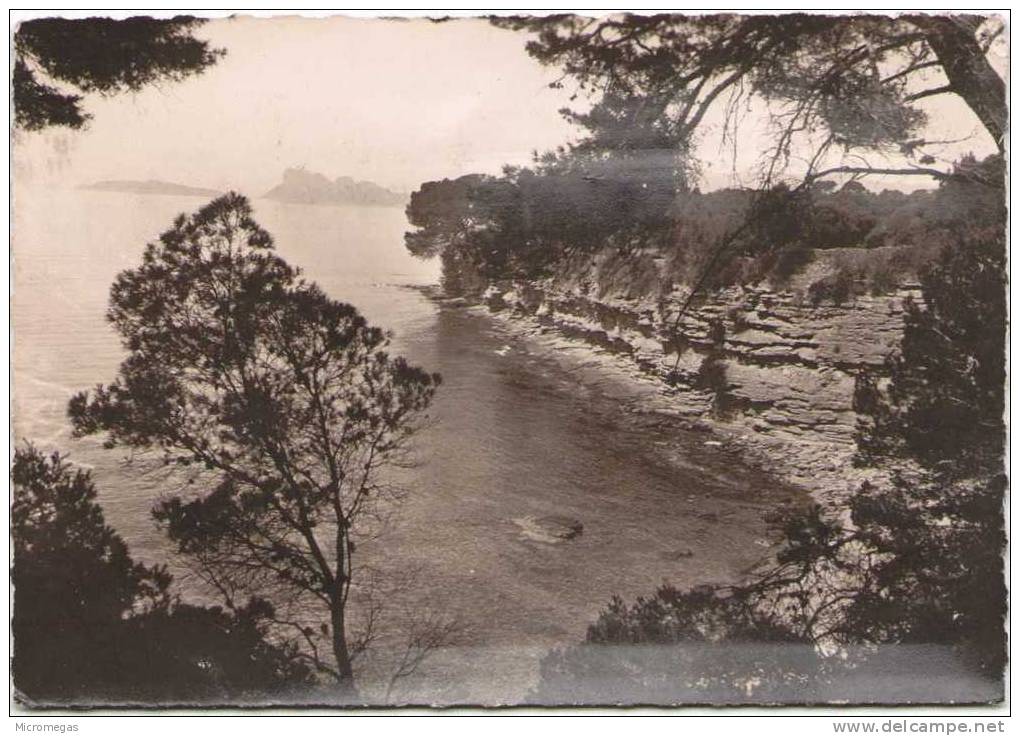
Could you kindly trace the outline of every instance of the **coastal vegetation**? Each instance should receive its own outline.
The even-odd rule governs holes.
[[[14,33],[13,46],[15,56],[12,81],[15,125],[22,130],[32,131],[53,127],[84,128],[92,116],[83,108],[84,94],[108,95],[137,90],[159,82],[177,82],[202,72],[217,62],[224,52],[195,37],[192,32],[207,20],[182,15],[169,18],[135,17],[120,19],[96,17],[77,19],[53,17],[33,19],[21,22]]]
[[[68,409],[76,436],[101,434],[107,446],[128,448],[187,481],[183,492],[169,493],[153,513],[198,576],[233,610],[255,594],[278,603],[272,622],[277,635],[294,642],[291,650],[318,675],[333,679],[342,698],[355,698],[354,661],[375,634],[370,620],[362,631],[352,632],[347,601],[358,585],[357,544],[375,532],[390,506],[400,502],[403,491],[385,470],[409,462],[408,443],[423,422],[440,378],[387,353],[387,334],[368,324],[352,305],[334,301],[273,252],[272,237],[254,221],[248,200],[231,192],[188,216],[180,216],[158,241],[148,245],[140,265],[119,274],[111,290],[108,316],[128,353],[114,382],[74,396]]]
[[[587,157],[561,153],[552,167],[540,162],[532,169],[507,169],[502,177],[474,175],[424,184],[412,196],[406,212],[414,229],[404,237],[409,251],[416,256],[441,258],[445,289],[453,295],[481,294],[490,283],[522,281],[549,276],[560,264],[607,249],[624,256],[640,252],[662,256],[665,265],[658,277],[659,289],[667,292],[675,284],[694,285],[710,265],[702,289],[768,280],[780,286],[810,262],[812,250],[855,248],[862,256],[816,285],[810,296],[816,300],[846,299],[856,293],[887,293],[905,279],[912,280],[949,244],[947,227],[964,219],[995,216],[1003,190],[986,182],[1002,181],[1002,158],[963,158],[937,187],[906,193],[888,188],[875,194],[855,179],[839,186],[835,180],[822,179],[794,193],[784,184],[774,188],[767,199],[752,189],[674,192],[671,178],[644,179],[593,174]],[[608,172],[615,171],[611,156],[598,164]],[[719,245],[725,244],[725,255],[718,256]]]
[[[265,633],[275,614],[272,604],[257,595],[230,609],[196,605],[181,599],[165,566],[147,566],[133,560],[123,539],[107,525],[90,473],[67,464],[58,454],[47,456],[29,444],[16,450],[11,473],[13,492],[11,515],[14,561],[11,577],[16,590],[12,621],[15,642],[12,665],[17,692],[31,701],[50,704],[117,703],[121,704],[246,702],[293,697],[297,688],[311,686],[311,673],[286,643],[271,643]]]
[[[898,152],[918,162],[893,170],[895,174],[944,178],[947,172],[933,167],[924,149],[939,142],[923,138],[928,116],[920,102],[934,97],[951,96],[962,99],[1002,153],[1006,111],[1004,82],[988,58],[988,51],[1006,29],[1000,17],[968,14],[832,15],[794,13],[741,15],[627,14],[594,18],[565,15],[493,18],[495,26],[534,33],[525,48],[538,62],[563,70],[558,85],[569,79],[593,102],[590,111],[563,111],[591,133],[589,144],[617,152],[662,150],[671,154],[684,178],[697,171],[692,145],[700,128],[711,124],[709,113],[716,110],[734,133],[740,117],[738,103],[754,97],[771,103],[769,144],[766,153],[766,183],[790,163],[794,147],[822,133],[807,157],[798,151],[800,159],[819,164],[823,153],[840,149],[857,153]],[[865,164],[835,167],[845,174],[875,174],[881,168]],[[816,178],[833,173],[811,168]]]
[[[860,418],[856,463],[886,472],[886,483],[863,483],[843,515],[816,506],[777,515],[771,522],[779,545],[774,561],[737,586],[701,586],[684,592],[668,585],[630,604],[615,598],[589,628],[584,643],[550,654],[542,664],[542,680],[530,697],[536,702],[604,702],[610,695],[638,702],[779,702],[841,699],[851,690],[860,701],[884,701],[880,677],[903,677],[936,663],[987,681],[987,698],[999,695],[1005,658],[1003,552],[1005,537],[1002,506],[1007,485],[1004,469],[1005,299],[1003,230],[994,223],[983,227],[961,222],[952,234],[957,240],[922,275],[922,300],[908,303],[902,346],[882,369],[860,374],[855,401]],[[924,697],[922,687],[905,698]]]
[[[994,17],[833,15],[500,17],[495,26],[533,35],[526,49],[540,63],[558,67],[592,104],[562,113],[585,132],[581,140],[494,175],[476,173],[422,184],[407,203],[406,249],[416,257],[441,259],[446,293],[479,298],[493,285],[544,280],[603,254],[642,273],[634,291],[680,310],[666,339],[680,361],[683,313],[713,289],[766,282],[782,289],[813,263],[818,251],[839,251],[836,266],[806,287],[805,303],[818,307],[898,291],[905,281],[919,282],[919,294],[903,300],[902,341],[883,364],[861,369],[854,389],[856,467],[874,471],[839,508],[812,503],[786,507],[769,516],[773,553],[734,584],[665,585],[634,600],[608,599],[580,642],[545,654],[530,699],[533,703],[763,703],[886,699],[883,682],[909,682],[935,665],[980,681],[989,700],[1000,696],[1005,663],[1003,545],[1006,282],[1004,181],[1005,88],[986,55],[1004,29]],[[373,577],[363,553],[407,495],[400,473],[414,466],[413,440],[426,424],[441,377],[390,353],[389,337],[349,304],[336,301],[280,257],[245,197],[231,192],[176,220],[112,285],[107,316],[125,352],[114,380],[74,395],[67,407],[75,438],[96,437],[162,486],[152,517],[215,607],[183,599],[166,567],[140,564],[105,520],[90,473],[28,444],[14,453],[13,485],[14,683],[24,697],[41,704],[124,703],[369,702],[358,669],[381,634]],[[87,124],[82,94],[111,94],[203,72],[223,54],[192,35],[200,19],[28,20],[14,33],[14,122],[22,131]],[[768,133],[753,186],[701,192],[696,146],[713,118],[737,146],[742,109],[752,98],[765,104]],[[925,139],[925,101],[945,95],[961,99],[998,152],[946,161],[936,157],[942,141]],[[267,197],[286,202],[396,204],[404,197],[369,183],[290,170]],[[433,651],[451,644],[459,624],[442,614],[413,621],[381,701]],[[692,386],[712,396],[715,415],[724,420],[735,404],[723,357],[729,327],[718,314],[706,329],[709,346]],[[864,186],[874,176],[924,177],[934,187],[907,193]],[[584,523],[567,518],[564,543],[581,536]]]
[[[580,256],[615,250],[622,259],[655,253],[667,264],[654,283],[660,300],[681,283],[687,295],[680,315],[700,296],[721,286],[767,280],[779,286],[808,264],[817,249],[854,248],[862,254],[810,286],[809,301],[842,303],[861,293],[894,291],[904,280],[920,281],[921,297],[906,302],[902,344],[881,367],[861,371],[854,398],[859,424],[855,464],[880,471],[882,481],[863,483],[846,508],[811,507],[778,515],[772,522],[778,550],[773,561],[736,586],[664,587],[631,604],[615,598],[589,628],[584,642],[546,657],[533,702],[773,702],[839,699],[852,686],[860,699],[883,700],[866,673],[913,671],[944,656],[1000,692],[1005,653],[1003,568],[1005,267],[1003,162],[1004,84],[985,55],[1002,31],[1002,21],[976,16],[622,16],[598,19],[563,16],[492,19],[498,26],[535,33],[526,49],[540,62],[559,67],[592,102],[588,112],[563,111],[586,132],[580,143],[535,158],[533,166],[424,184],[408,205],[407,248],[416,256],[441,258],[448,292],[480,295],[490,284],[546,278]],[[762,153],[755,187],[700,193],[695,145],[711,110],[722,116],[726,136],[737,146],[741,104],[753,97],[768,103],[769,145]],[[928,115],[919,102],[946,94],[963,100],[1000,152],[940,166],[924,133]],[[929,178],[938,185],[934,190],[871,192],[860,183],[873,175]],[[708,388],[726,380],[707,360],[701,378]],[[870,164],[874,155],[903,165]]]
[[[1001,157],[946,166],[935,157],[944,141],[927,139],[925,100],[953,96],[968,106],[1001,153],[1005,110],[1004,83],[986,56],[1004,29],[1000,19],[973,15],[909,15],[891,16],[629,14],[602,18],[566,16],[492,18],[496,26],[534,34],[525,48],[538,62],[563,71],[554,87],[572,83],[590,102],[589,109],[561,111],[584,132],[579,143],[536,157],[532,168],[507,168],[500,177],[475,175],[424,184],[408,206],[408,248],[418,256],[442,256],[451,288],[477,287],[483,280],[529,278],[570,253],[608,248],[654,248],[671,257],[671,280],[686,282],[694,293],[725,281],[782,274],[804,261],[804,249],[846,246],[910,245],[925,252],[903,256],[908,268],[931,263],[939,249],[923,233],[938,230],[938,221],[959,216],[960,207],[950,194],[936,203],[932,192],[870,194],[859,183],[870,176],[924,177],[943,185],[973,183],[965,199],[985,197],[994,209],[1003,189]],[[747,189],[699,193],[696,143],[707,128],[722,119],[723,140],[739,147],[741,109],[755,99],[766,105],[767,144],[758,154],[756,181]],[[871,165],[874,158],[901,160],[903,165]],[[740,272],[747,256],[758,261],[748,274]]]

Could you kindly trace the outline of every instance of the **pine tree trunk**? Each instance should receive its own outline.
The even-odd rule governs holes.
[[[918,22],[924,32],[928,43],[941,65],[953,92],[960,96],[975,113],[993,138],[1000,151],[1004,151],[1004,136],[1007,117],[1005,97],[1005,84],[991,65],[975,36],[973,24],[962,18],[950,16],[929,16]]]
[[[358,695],[354,680],[350,654],[346,637],[344,602],[339,591],[334,594],[331,614],[332,634],[332,644],[338,678],[338,688],[344,700],[356,701]]]

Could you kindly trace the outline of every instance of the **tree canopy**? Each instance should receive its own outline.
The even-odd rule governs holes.
[[[15,65],[13,75],[13,96],[16,126],[25,130],[39,130],[53,125],[81,129],[91,117],[83,108],[83,94],[106,95],[137,90],[161,81],[178,82],[213,65],[225,52],[193,36],[193,31],[206,20],[186,15],[166,19],[139,16],[123,19],[93,17],[84,19],[40,18],[21,22],[14,34]]]
[[[956,188],[966,198],[1001,199],[1003,173],[1001,154],[982,161],[939,162],[933,155],[945,141],[926,140],[927,116],[923,101],[938,95],[956,95],[967,104],[1001,151],[1005,120],[1004,84],[988,57],[1004,26],[1000,18],[971,15],[621,15],[592,19],[566,15],[491,18],[496,26],[533,33],[526,50],[542,63],[562,69],[558,87],[569,77],[592,104],[586,109],[561,111],[586,134],[572,145],[534,157],[531,167],[507,168],[502,177],[469,176],[456,180],[457,194],[429,182],[412,199],[408,220],[419,229],[405,236],[412,253],[443,258],[445,282],[451,291],[481,293],[492,280],[542,277],[575,254],[604,249],[656,248],[666,257],[671,274],[662,283],[684,283],[690,290],[680,315],[705,288],[743,280],[784,279],[810,259],[809,249],[889,243],[925,253],[901,253],[902,272],[930,260],[939,248],[918,243],[918,232],[943,239],[926,221],[942,221],[959,208],[947,197],[935,207],[930,193],[874,195],[855,180],[873,174],[925,176],[944,184],[976,183],[994,191],[981,194],[976,187]],[[696,143],[705,131],[722,121],[725,140],[740,146],[739,124],[753,98],[763,101],[768,131],[756,188],[699,193]],[[812,297],[838,296],[847,289],[822,283]],[[499,190],[501,207],[490,207],[483,193]],[[870,279],[878,289],[889,274]]]
[[[735,135],[741,99],[754,95],[770,103],[771,145],[765,156],[763,178],[770,186],[795,153],[814,175],[825,175],[818,167],[828,151],[900,153],[912,161],[893,173],[941,175],[925,152],[924,126],[928,118],[917,102],[938,95],[958,95],[969,107],[1002,152],[1006,120],[1005,85],[985,54],[1004,27],[1000,19],[974,15],[878,15],[760,14],[736,15],[626,14],[593,19],[570,15],[492,18],[496,26],[535,33],[526,50],[541,63],[558,67],[594,100],[590,112],[563,112],[589,131],[589,143],[614,151],[656,146],[680,156],[680,165],[697,165],[688,158],[696,137],[714,110],[725,119],[729,135]],[[851,175],[881,170],[863,161],[834,167]],[[813,144],[809,153],[794,147],[805,142]]]
[[[231,702],[279,697],[292,686],[309,684],[309,672],[287,647],[270,643],[265,637],[265,623],[274,616],[271,604],[256,598],[229,611],[184,603],[171,593],[172,578],[163,566],[149,567],[133,561],[123,540],[106,522],[89,472],[71,467],[57,454],[46,456],[31,445],[16,449],[11,475],[13,488],[12,516],[14,607],[12,624],[14,636],[13,680],[19,694],[37,703],[152,703]]]
[[[553,153],[527,168],[507,168],[501,177],[476,174],[424,184],[412,196],[406,214],[413,229],[405,234],[405,245],[414,256],[442,260],[444,289],[451,294],[479,294],[495,281],[540,278],[578,257],[604,251],[626,254],[646,248],[665,257],[660,284],[692,283],[726,244],[726,260],[721,258],[703,285],[711,287],[769,279],[782,284],[819,249],[892,247],[896,252],[873,255],[865,272],[854,276],[853,294],[863,289],[882,294],[903,274],[916,279],[918,268],[934,260],[942,247],[953,242],[952,223],[974,218],[1001,221],[1002,189],[984,183],[1003,181],[1002,157],[991,156],[981,162],[967,156],[953,165],[936,189],[905,193],[889,189],[875,194],[856,180],[839,186],[831,179],[794,187],[781,184],[763,192],[730,188],[708,192],[676,190],[670,171],[621,168],[616,158],[601,159],[591,154]],[[822,298],[828,285],[819,281],[812,298]]]
[[[252,593],[272,590],[289,605],[276,616],[281,631],[296,636],[310,665],[348,689],[353,686],[353,652],[348,638],[347,603],[355,573],[356,535],[369,533],[375,519],[402,493],[382,471],[407,459],[408,439],[420,425],[441,378],[387,353],[388,336],[365,321],[353,306],[333,300],[273,252],[272,237],[255,222],[248,200],[232,192],[183,217],[146,249],[141,265],[119,274],[112,288],[108,314],[128,353],[114,382],[73,398],[68,409],[77,435],[104,432],[108,444],[154,451],[168,467],[191,471],[192,493],[171,494],[154,512],[182,553],[192,560],[199,574],[230,602]]]
[[[671,225],[671,209],[677,192],[670,167],[648,171],[639,160],[629,167],[608,165],[600,159],[562,151],[540,156],[532,167],[506,167],[501,177],[471,174],[452,180],[425,183],[412,196],[406,211],[409,223],[417,229],[405,234],[405,244],[412,254],[422,258],[441,257],[449,291],[466,291],[485,286],[482,281],[512,277],[526,278],[541,275],[552,261],[569,254],[589,250],[601,243],[626,248],[667,239]]]

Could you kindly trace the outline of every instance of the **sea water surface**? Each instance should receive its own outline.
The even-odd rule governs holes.
[[[665,420],[633,419],[599,382],[583,378],[561,357],[476,311],[435,304],[414,287],[437,282],[437,265],[413,259],[403,248],[402,235],[408,227],[400,208],[306,206],[253,200],[257,220],[273,234],[279,253],[335,298],[353,303],[373,322],[393,332],[393,350],[444,376],[432,413],[435,421],[418,439],[420,466],[407,475],[408,496],[385,535],[364,547],[362,560],[379,578],[400,582],[387,593],[406,611],[437,611],[461,622],[456,638],[403,683],[399,699],[430,703],[516,703],[535,685],[540,659],[551,649],[576,642],[614,593],[630,600],[668,582],[680,586],[736,580],[768,551],[762,515],[790,493],[753,468]],[[138,264],[145,244],[169,226],[175,214],[197,210],[203,199],[81,191],[22,192],[15,200],[13,325],[15,438],[65,452],[71,461],[92,469],[108,522],[124,536],[136,558],[182,569],[149,512],[165,488],[151,476],[137,472],[119,451],[104,450],[96,439],[72,440],[65,411],[71,393],[111,380],[123,355],[116,336],[104,319],[108,290],[117,272]],[[558,515],[584,524],[579,537],[553,544],[526,533],[527,519]],[[191,583],[179,575],[185,594]]]

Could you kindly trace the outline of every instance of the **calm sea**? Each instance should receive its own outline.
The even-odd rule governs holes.
[[[420,467],[410,474],[408,499],[386,535],[365,547],[362,560],[381,578],[400,582],[390,595],[404,612],[429,608],[457,616],[465,625],[457,643],[434,657],[405,686],[404,697],[423,702],[517,702],[535,682],[540,659],[549,649],[574,643],[613,594],[634,598],[669,580],[678,586],[733,579],[763,554],[761,509],[772,501],[759,476],[726,458],[706,457],[702,439],[647,422],[632,422],[596,384],[583,382],[544,349],[514,336],[482,314],[434,304],[410,286],[436,282],[436,265],[413,260],[403,249],[404,216],[400,208],[355,208],[290,205],[255,199],[256,218],[274,235],[279,253],[336,298],[353,303],[375,323],[394,332],[394,350],[445,377],[433,411],[437,422],[419,438]],[[108,520],[126,539],[135,557],[180,568],[148,512],[165,488],[92,440],[72,441],[64,413],[71,393],[112,379],[123,353],[103,315],[110,283],[118,272],[139,262],[144,244],[167,227],[177,213],[198,209],[203,199],[80,191],[23,194],[15,200],[13,334],[15,437],[67,452],[73,462],[92,468]],[[584,524],[581,536],[556,545],[533,540],[521,531],[522,518],[562,515]],[[665,446],[683,462],[665,460]]]

